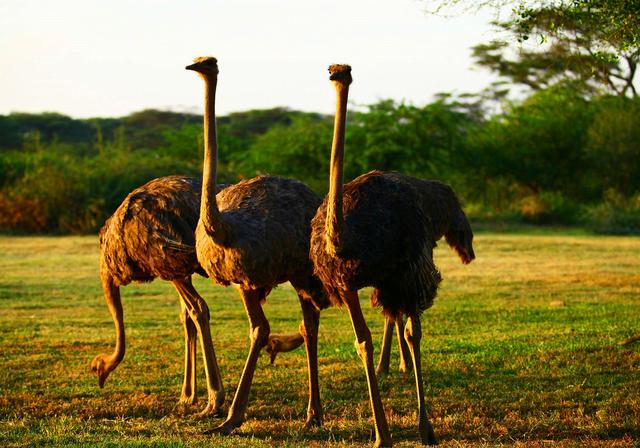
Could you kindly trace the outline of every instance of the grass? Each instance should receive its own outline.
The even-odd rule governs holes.
[[[372,440],[372,424],[363,370],[353,347],[353,333],[345,310],[331,309],[322,314],[320,333],[320,371],[321,391],[326,417],[323,429],[302,430],[306,409],[306,363],[303,349],[280,355],[272,367],[263,354],[254,381],[246,422],[231,438],[207,437],[200,433],[222,419],[195,416],[203,402],[189,409],[177,405],[182,377],[183,335],[178,316],[179,304],[171,285],[161,281],[122,288],[128,339],[126,360],[111,374],[103,391],[87,367],[95,354],[112,351],[114,328],[101,294],[97,271],[98,253],[96,237],[0,237],[0,446],[220,446],[224,447],[369,446]],[[477,261],[463,267],[445,245],[437,249],[436,261],[445,278],[435,305],[423,315],[424,338],[422,343],[427,399],[436,432],[444,447],[511,446],[605,447],[640,446],[640,343],[623,347],[617,343],[640,330],[640,238],[578,235],[481,233],[476,239]],[[234,290],[218,287],[203,279],[196,279],[196,286],[211,307],[213,337],[230,402],[249,345],[245,312]],[[394,346],[391,374],[378,379],[396,447],[417,444],[415,401],[412,376],[397,371],[397,350]],[[265,307],[273,332],[295,331],[302,316],[292,288],[283,285],[271,294]],[[363,305],[378,350],[383,322],[378,312],[364,304],[368,291],[363,292]],[[201,363],[199,359],[200,393],[204,397]]]

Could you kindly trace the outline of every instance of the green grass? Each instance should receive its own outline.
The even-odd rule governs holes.
[[[128,339],[126,359],[111,375],[102,391],[88,367],[95,354],[112,351],[115,333],[99,287],[97,240],[93,237],[0,237],[0,446],[106,446],[370,446],[372,439],[372,422],[363,370],[353,346],[354,336],[345,310],[329,309],[321,317],[319,354],[321,390],[326,417],[323,429],[302,430],[306,409],[306,363],[303,349],[280,355],[273,367],[263,354],[255,376],[246,422],[231,438],[209,437],[200,434],[222,419],[196,417],[203,400],[190,409],[177,405],[182,378],[183,335],[178,315],[179,303],[171,285],[161,281],[122,288]],[[537,235],[481,233],[476,239],[477,261],[464,267],[444,244],[436,251],[436,261],[445,278],[434,307],[423,314],[424,332],[422,347],[427,399],[434,428],[443,446],[640,446],[640,343],[621,347],[618,342],[640,331],[640,238],[541,233]],[[211,308],[213,338],[230,402],[248,347],[247,322],[235,289],[220,288],[199,277],[195,284]],[[417,443],[416,408],[412,376],[397,372],[397,347],[393,347],[392,372],[378,381],[396,446],[413,446]],[[295,331],[302,317],[291,287],[281,286],[270,295],[265,308],[273,332]],[[363,291],[363,306],[378,350],[382,327],[380,313],[365,304],[369,291]],[[199,358],[200,393],[204,399],[202,365]]]

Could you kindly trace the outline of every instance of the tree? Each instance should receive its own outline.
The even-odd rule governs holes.
[[[265,132],[255,137],[249,148],[243,152],[241,158],[237,158],[233,168],[243,177],[249,178],[259,174],[270,174],[296,178],[301,180],[319,193],[326,193],[327,184],[329,152],[331,147],[332,125],[331,118],[315,118],[309,115],[293,116],[291,124],[277,124],[271,127]]]
[[[585,150],[591,166],[590,171],[593,185],[603,193],[608,189],[614,189],[626,197],[631,197],[635,194],[640,193],[640,127],[637,120],[640,115],[640,98],[628,98],[606,97],[596,100],[593,106],[595,114],[588,130]]]
[[[437,2],[430,2],[430,7],[426,10],[431,13],[438,13],[458,7],[464,10],[477,10],[489,8],[499,12],[508,7],[512,8],[513,20],[523,24],[521,37],[527,37],[531,30],[526,24],[531,15],[541,10],[570,11],[579,11],[588,12],[591,16],[596,16],[603,33],[610,40],[616,40],[619,48],[626,49],[640,45],[640,2],[636,0],[548,0],[544,1],[518,0],[442,0]]]
[[[538,194],[544,191],[557,191],[574,200],[593,200],[593,193],[584,190],[582,178],[586,168],[584,150],[586,133],[592,114],[588,101],[573,90],[559,87],[553,88],[538,91],[521,103],[508,107],[504,113],[493,117],[471,137],[468,157],[470,164],[478,174],[476,178],[487,180],[501,178],[507,180],[510,185],[516,185],[530,193]]]
[[[511,20],[493,23],[500,29],[508,33],[512,38],[493,41],[487,44],[476,45],[473,49],[473,54],[478,64],[491,70],[515,84],[525,85],[534,90],[543,89],[559,83],[567,84],[587,95],[602,93],[623,96],[634,96],[638,94],[635,80],[640,53],[640,47],[627,30],[613,29],[610,20],[614,13],[605,14],[598,10],[576,4],[585,2],[573,2],[568,6],[554,6],[527,9]],[[513,49],[513,40],[525,40],[532,34],[541,36],[541,43],[535,47],[520,45]],[[633,2],[620,2],[625,4]]]
[[[479,117],[471,113],[456,102],[449,102],[449,98],[443,98],[422,107],[385,100],[369,106],[366,112],[357,112],[352,115],[351,122],[347,132],[347,143],[353,164],[345,167],[346,179],[373,169],[394,170],[415,176],[429,178],[443,178],[450,170],[453,158],[463,144],[466,133]]]

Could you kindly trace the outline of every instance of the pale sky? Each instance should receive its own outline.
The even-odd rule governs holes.
[[[413,0],[127,0],[0,0],[0,113],[55,111],[75,117],[120,116],[147,108],[200,112],[202,108],[202,83],[195,74],[183,69],[195,56],[212,55],[218,58],[220,70],[217,100],[217,113],[284,106],[299,110],[331,113],[334,99],[326,68],[331,62],[352,64],[354,81],[350,91],[350,100],[356,104],[369,104],[385,98],[407,101],[418,105],[428,103],[437,92],[474,92],[490,84],[492,77],[486,70],[474,68],[470,55],[470,46],[492,39],[491,12],[447,18],[424,14],[424,2]]]

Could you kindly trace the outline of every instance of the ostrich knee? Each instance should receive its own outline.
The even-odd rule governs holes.
[[[207,325],[208,327],[210,320],[210,315],[208,306],[204,300],[200,299],[197,303],[196,309],[194,310],[195,314],[194,319],[197,323],[199,327]]]
[[[358,355],[365,364],[367,363],[369,357],[373,357],[373,347],[371,335],[370,331],[367,328],[356,340],[354,344]],[[359,339],[362,337],[362,340]]]
[[[262,323],[251,328],[250,333],[250,340],[251,344],[261,349],[267,345],[269,341],[270,329],[268,322],[266,321]]]
[[[204,300],[200,300],[198,304],[197,316],[198,322],[201,325],[209,325],[209,317],[210,319],[209,311],[209,307],[205,301]]]
[[[304,321],[301,322],[299,326],[299,334],[303,341],[307,341],[312,342],[317,341],[317,331],[319,324],[319,315],[315,315],[311,321],[308,324],[312,326],[311,331],[308,331],[307,327]]]
[[[405,340],[410,347],[414,347],[415,342],[421,340],[422,334],[420,326],[414,326],[412,320],[408,320],[404,328],[404,336]]]

